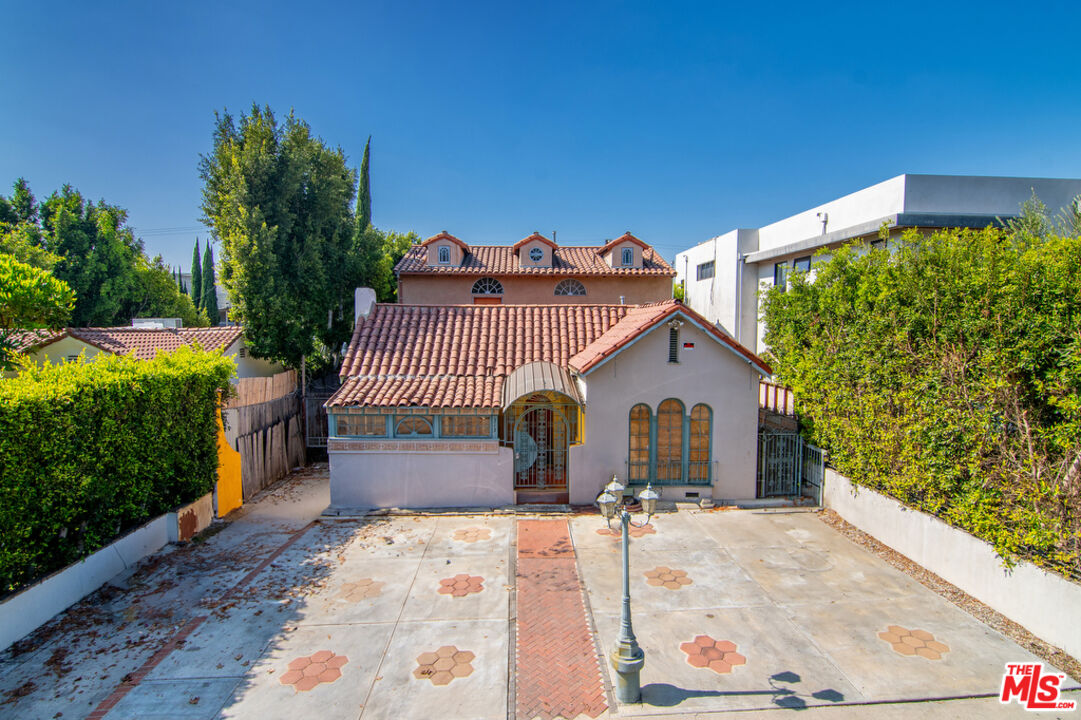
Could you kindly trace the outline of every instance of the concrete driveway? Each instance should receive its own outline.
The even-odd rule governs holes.
[[[606,655],[617,635],[620,588],[618,540],[597,516],[439,515],[330,520],[318,518],[328,501],[326,474],[307,472],[280,485],[204,540],[171,550],[72,610],[0,657],[0,716],[7,718],[458,718],[645,716],[687,717],[742,710],[768,717],[797,710],[830,717],[1016,717],[1025,713],[1018,705],[999,705],[996,696],[1006,662],[1036,661],[1025,650],[841,536],[808,512],[688,511],[661,514],[632,541],[631,569],[635,630],[646,654],[641,705],[615,705]]]

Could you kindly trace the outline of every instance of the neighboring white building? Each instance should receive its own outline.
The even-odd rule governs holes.
[[[810,269],[814,253],[860,239],[877,241],[880,228],[887,223],[893,236],[909,228],[932,229],[951,227],[981,228],[1018,215],[1021,204],[1035,193],[1053,214],[1071,204],[1081,193],[1081,179],[1024,178],[904,174],[757,229],[734,229],[676,255],[677,281],[685,281],[685,303],[756,353],[763,353],[762,337],[764,330],[758,320],[758,288],[781,282],[792,268]]]

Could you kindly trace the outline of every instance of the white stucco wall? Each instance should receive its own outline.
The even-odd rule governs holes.
[[[253,357],[247,352],[245,358],[240,356],[240,349],[245,347],[244,338],[240,338],[224,350],[224,355],[233,359],[237,367],[237,378],[269,377],[284,371],[284,367],[278,363]]]
[[[88,360],[94,358],[103,351],[94,346],[72,337],[67,336],[36,351],[28,354],[29,359],[40,365],[46,360],[53,364],[63,362],[70,357],[85,353],[84,358]]]
[[[420,442],[392,440],[352,441],[331,441],[328,449],[331,483],[331,506],[337,508],[357,508],[498,507],[515,503],[512,478],[513,450],[498,446],[496,441],[436,441]],[[490,446],[485,450],[468,452],[420,451],[413,449],[425,445],[444,445],[452,444]],[[342,448],[360,447],[362,443],[377,444],[399,448],[393,451],[356,451]]]
[[[682,401],[688,414],[696,403],[707,403],[713,410],[712,457],[715,471],[713,488],[697,486],[684,489],[721,499],[750,499],[755,497],[756,444],[759,375],[749,364],[687,321],[680,330],[680,342],[694,342],[694,349],[680,349],[680,363],[668,364],[668,327],[663,323],[586,376],[585,445],[572,449],[569,462],[570,500],[576,504],[590,504],[613,473],[626,480],[629,438],[629,412],[636,403],[647,403],[655,414],[660,402],[671,397]],[[668,499],[684,499],[683,489],[665,488],[661,496]]]
[[[1006,569],[991,545],[930,515],[908,508],[897,501],[867,488],[857,488],[846,478],[827,467],[823,492],[823,504],[831,508],[850,523],[1023,626],[1042,639],[1061,648],[1074,657],[1081,657],[1081,623],[1072,620],[1081,608],[1081,586],[1026,562],[1021,562],[1011,569]]]

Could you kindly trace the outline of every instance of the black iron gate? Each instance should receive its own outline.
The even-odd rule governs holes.
[[[516,490],[540,490],[563,489],[567,488],[568,423],[560,412],[554,408],[541,406],[528,409],[517,421],[514,432],[514,469]]]
[[[339,382],[336,375],[311,380],[305,389],[305,427],[306,445],[310,448],[326,448],[328,444],[328,424],[327,411],[324,405],[339,388]]]

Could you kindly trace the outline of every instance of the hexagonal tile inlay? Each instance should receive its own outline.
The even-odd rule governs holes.
[[[889,625],[887,630],[878,633],[878,637],[889,644],[895,652],[907,656],[918,656],[930,660],[940,660],[943,654],[950,651],[949,646],[935,639],[934,635],[929,632],[920,629],[910,630],[898,625]]]
[[[672,590],[677,590],[694,582],[687,575],[686,571],[678,569],[672,569],[665,566],[659,566],[651,570],[644,573],[648,585],[662,587]]]
[[[352,582],[344,583],[340,589],[337,596],[349,602],[358,602],[362,600],[376,597],[380,595],[385,583],[369,578],[362,578]]]
[[[423,652],[417,658],[418,667],[413,671],[414,677],[421,680],[428,679],[435,685],[440,686],[449,684],[453,679],[465,677],[474,672],[471,662],[475,657],[473,652],[465,650],[459,650],[454,646],[444,646],[433,652]]]
[[[451,595],[453,597],[463,597],[474,593],[478,593],[484,590],[483,584],[484,578],[480,576],[472,576],[463,573],[450,578],[440,580],[439,594]]]
[[[461,542],[470,543],[474,543],[483,540],[487,540],[491,538],[491,531],[489,528],[477,527],[468,528],[456,530],[453,535],[453,539]]]
[[[342,676],[340,668],[348,663],[348,658],[343,655],[337,655],[327,650],[321,650],[310,656],[298,657],[289,663],[288,670],[279,678],[282,685],[293,685],[297,691],[310,691],[321,683],[332,683]]]
[[[629,535],[633,538],[639,538],[648,535],[657,534],[655,529],[651,524],[647,524],[642,527],[629,526]],[[614,527],[597,529],[596,533],[600,535],[605,535],[610,536],[617,541],[621,540],[622,536],[622,531],[618,524]]]
[[[693,641],[682,643],[679,648],[688,655],[687,662],[697,668],[707,668],[719,674],[726,674],[731,672],[734,667],[746,664],[746,658],[736,651],[738,646],[729,641],[718,641],[707,635],[700,635],[695,637]]]

